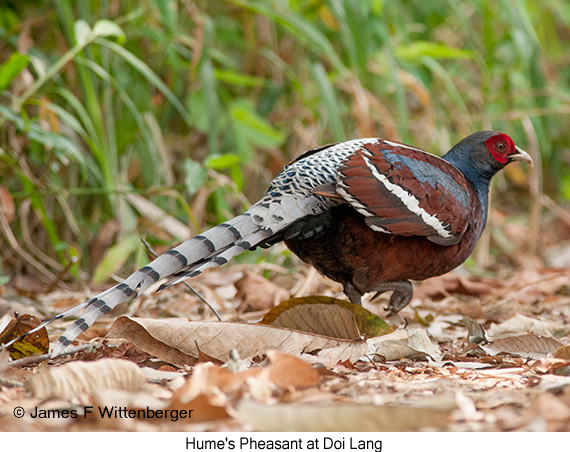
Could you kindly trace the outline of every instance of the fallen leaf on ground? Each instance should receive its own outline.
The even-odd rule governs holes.
[[[429,355],[436,361],[440,361],[442,355],[440,350],[430,339],[426,331],[422,329],[418,329],[411,336],[407,330],[400,330],[390,334],[367,340],[368,347],[366,355],[370,357],[374,360],[378,360],[378,357],[383,357],[383,361],[395,361],[404,358],[410,358],[422,355]]]
[[[375,337],[393,332],[392,328],[382,319],[361,306],[346,301],[324,296],[310,296],[308,297],[294,298],[287,301],[274,308],[265,315],[261,323],[344,339],[354,339],[363,335],[367,337]]]
[[[167,362],[181,366],[188,365],[190,366],[195,364],[200,356],[202,356],[198,350],[195,356],[184,353],[172,346],[154,338],[147,330],[138,323],[127,317],[121,316],[114,321],[106,337],[127,339],[144,351]],[[188,321],[182,321],[180,322],[188,323]]]
[[[524,335],[509,337],[498,339],[480,347],[493,356],[499,353],[504,352],[515,354],[523,357],[534,358],[538,358],[545,357],[549,354],[553,353],[563,345],[558,341],[549,337],[538,336],[534,334],[526,334]]]
[[[244,391],[247,379],[258,374],[261,369],[253,369],[235,374],[226,368],[210,363],[201,363],[196,365],[190,378],[184,385],[174,392],[168,409],[179,409],[193,410],[191,422],[204,422],[222,419],[229,417],[226,407],[230,400],[241,395]]]
[[[562,359],[568,361],[570,361],[570,345],[564,345],[557,349],[554,354],[554,358]]]
[[[80,361],[68,363],[56,368],[35,375],[25,383],[25,387],[36,397],[43,399],[54,397],[66,399],[88,395],[92,395],[97,391],[103,389],[116,389],[134,391],[143,389],[147,384],[147,380],[144,374],[137,365],[127,360],[109,359],[102,359],[94,362],[84,362]]]
[[[33,333],[32,333],[17,341],[8,348],[11,357],[15,360],[34,355],[40,355],[48,353],[49,349],[49,340],[46,328],[45,327]],[[6,343],[26,333],[32,329],[40,325],[41,321],[37,318],[28,314],[19,315],[17,313],[0,335],[0,344]]]
[[[168,409],[192,409],[197,413],[192,415],[192,422],[220,419],[228,417],[228,409],[234,402],[245,397],[249,397],[258,400],[267,401],[274,397],[276,387],[285,390],[297,390],[318,385],[321,379],[319,372],[309,364],[300,359],[293,356],[274,351],[268,351],[268,364],[262,368],[252,368],[242,372],[234,373],[227,369],[210,363],[198,364],[189,380],[178,390],[174,394]]]
[[[315,386],[319,383],[321,378],[318,370],[314,368],[306,362],[291,355],[272,350],[267,353],[270,362],[269,366],[264,367],[261,373],[268,372],[268,380],[283,388],[291,388],[298,389]]]
[[[267,351],[272,349],[309,359],[330,363],[348,360],[353,362],[360,358],[366,349],[366,343],[361,340],[343,340],[266,325],[224,322],[191,322],[179,319],[134,319],[120,316],[114,323],[107,337],[117,337],[129,340],[145,351],[168,362],[167,356],[179,357],[172,349],[192,357],[198,358],[198,349],[216,359],[226,362],[229,358],[230,349],[236,349],[239,355],[245,359],[264,355]]]
[[[528,317],[517,313],[509,319],[499,324],[494,324],[489,328],[489,332],[494,338],[509,337],[515,334],[524,333],[533,333],[537,335],[550,335],[555,328],[548,322],[541,321],[537,319]]]
[[[175,393],[167,409],[172,410],[186,410],[191,411],[191,418],[184,420],[187,422],[210,422],[230,417],[224,406],[225,404],[225,399],[218,403],[215,396],[209,396],[204,394],[200,394],[193,398],[184,402],[180,400],[179,396]]]
[[[350,340],[358,338],[361,336],[359,329],[354,316],[349,310],[337,305],[312,305],[302,304],[293,307],[283,312],[271,325],[286,328],[332,337]]]
[[[541,301],[545,296],[553,294],[557,292],[561,289],[570,286],[570,269],[550,268],[542,268],[540,269],[526,269],[516,275],[509,281],[508,294],[509,299],[522,303],[530,304],[536,301]]]

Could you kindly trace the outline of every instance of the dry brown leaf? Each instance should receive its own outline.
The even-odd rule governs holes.
[[[386,361],[395,361],[404,358],[409,358],[421,355],[428,355],[437,361],[441,360],[442,355],[440,349],[432,343],[426,331],[422,329],[419,329],[409,336],[408,330],[400,330],[390,334],[367,340],[368,348],[366,354],[376,361],[380,355]]]
[[[179,319],[132,319],[120,316],[114,323],[109,333],[108,337],[118,337],[129,340],[145,351],[166,361],[170,360],[162,354],[174,355],[169,349],[174,349],[193,357],[198,357],[198,349],[214,358],[226,362],[229,357],[229,352],[233,347],[241,357],[249,357],[262,356],[269,350],[273,349],[312,360],[316,359],[330,363],[348,360],[355,361],[361,357],[367,347],[363,340],[347,341],[265,325],[240,323],[218,322],[190,322]]]
[[[261,372],[260,368],[253,369],[235,374],[226,368],[210,363],[197,364],[191,377],[182,387],[175,392],[168,409],[179,409],[194,410],[190,422],[203,422],[217,420],[229,417],[226,407],[231,400],[242,396],[249,389],[248,380],[255,379]]]
[[[566,360],[566,361],[570,361],[570,345],[564,345],[557,349],[554,354],[554,358]]]
[[[262,373],[268,373],[268,380],[285,389],[291,388],[298,389],[315,386],[319,384],[321,378],[319,371],[306,362],[294,356],[272,350],[267,352],[268,357],[270,361],[270,365],[262,369]]]
[[[36,397],[43,399],[54,397],[67,399],[87,395],[93,395],[96,391],[104,389],[114,389],[134,391],[143,389],[147,384],[147,380],[144,374],[137,365],[127,360],[109,359],[102,359],[94,362],[71,362],[43,373],[37,374],[25,383],[25,387]]]
[[[244,312],[270,309],[285,300],[289,299],[289,292],[263,277],[250,272],[245,272],[244,276],[233,284],[238,291],[236,297],[242,300],[242,305],[237,309]]]
[[[560,348],[563,344],[553,338],[538,336],[534,334],[527,334],[523,335],[510,337],[495,340],[486,345],[479,346],[492,356],[504,352],[515,354],[523,357],[534,358],[539,358],[544,357]]]
[[[49,349],[49,340],[46,328],[45,327],[38,331],[32,333],[17,341],[8,348],[11,357],[15,360],[34,355],[40,355],[48,353]],[[40,325],[41,321],[37,318],[31,315],[27,314],[20,315],[16,314],[6,327],[0,334],[0,344],[6,343],[26,333],[32,329]]]
[[[255,368],[235,374],[228,369],[211,363],[202,363],[195,366],[194,370],[191,377],[184,386],[179,389],[174,395],[184,403],[196,397],[200,394],[213,395],[217,395],[224,394],[232,398],[237,393],[244,391],[242,387],[246,379],[258,376],[262,369],[260,368]]]
[[[252,425],[255,430],[262,431],[332,432],[365,431],[417,431],[428,428],[436,428],[445,425],[448,416],[455,407],[454,403],[448,402],[445,407],[432,408],[420,406],[384,406],[349,404],[321,404],[317,405],[299,404],[286,404],[268,405],[243,399],[237,407],[237,416],[243,421]],[[344,449],[348,449],[348,443]]]
[[[350,340],[360,337],[360,332],[354,316],[349,310],[337,305],[307,304],[302,304],[291,308],[283,312],[272,324],[275,326],[303,331],[326,336]]]
[[[215,364],[223,365],[225,363],[224,362],[209,355],[201,350],[199,346],[197,346],[198,352],[197,362],[211,362]],[[231,362],[232,358],[230,352],[230,359],[227,363]]]
[[[509,282],[512,287],[510,295],[514,299],[520,302],[532,302],[543,297],[543,296],[553,294],[557,292],[562,288],[570,286],[570,269],[564,268],[542,268],[540,269],[526,269],[519,273]]]
[[[264,317],[260,323],[264,324],[284,327],[317,334],[345,339],[354,339],[362,335],[369,337],[379,336],[393,332],[392,328],[382,319],[361,306],[353,304],[347,301],[325,296],[309,296],[293,298],[270,310]]]
[[[555,356],[556,357],[552,358],[541,358],[534,360],[528,365],[528,369],[534,373],[538,375],[550,374],[562,376],[566,376],[570,375],[570,361],[565,360]],[[560,349],[555,352],[556,355]],[[561,347],[562,350],[565,347]]]
[[[181,366],[188,365],[190,366],[196,364],[199,353],[194,357],[182,352],[176,348],[156,339],[143,327],[138,323],[127,317],[118,317],[113,323],[106,337],[127,339],[144,351],[167,362]]]

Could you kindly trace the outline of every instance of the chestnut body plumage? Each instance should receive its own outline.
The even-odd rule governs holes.
[[[339,282],[345,286],[345,291],[352,302],[358,303],[362,294],[375,291],[384,292],[393,286],[384,283],[409,280],[422,280],[448,272],[463,263],[472,252],[485,225],[479,218],[472,223],[459,243],[451,246],[439,245],[419,236],[400,236],[378,233],[369,228],[366,224],[363,217],[352,209],[344,206],[334,208],[329,224],[320,235],[311,239],[286,240],[287,246],[304,261],[313,266],[320,272],[331,279]],[[394,314],[407,305],[412,296],[411,285],[404,285],[404,289],[410,291],[404,301],[394,298],[388,309]],[[439,256],[434,260],[433,255]],[[386,287],[384,291],[382,284]]]
[[[393,291],[388,308],[394,314],[407,305],[413,294],[412,280],[421,280],[442,274],[460,265],[474,249],[486,222],[489,184],[494,174],[511,161],[533,162],[527,154],[517,147],[509,136],[499,132],[484,131],[475,133],[460,142],[441,158],[410,146],[376,138],[354,140],[320,147],[307,152],[286,166],[272,182],[267,194],[244,213],[205,232],[166,252],[119,284],[74,308],[45,321],[35,331],[53,320],[68,317],[85,308],[83,315],[70,326],[59,339],[53,351],[55,356],[98,319],[119,304],[134,299],[157,281],[167,278],[159,290],[200,273],[205,269],[222,265],[239,253],[260,246],[264,248],[282,240],[294,253],[328,277],[341,283],[351,302],[359,304],[363,293]]]

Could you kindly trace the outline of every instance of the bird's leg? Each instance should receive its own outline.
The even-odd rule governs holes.
[[[404,280],[402,281],[389,281],[378,284],[380,285],[375,286],[373,290],[377,291],[377,295],[389,291],[393,292],[390,298],[388,307],[384,309],[391,312],[388,316],[389,317],[396,314],[408,305],[412,298],[413,294],[413,284],[408,280]]]
[[[362,298],[362,293],[351,283],[346,283],[344,286],[344,291],[345,293],[348,297],[350,302],[357,305],[362,305],[361,296]]]

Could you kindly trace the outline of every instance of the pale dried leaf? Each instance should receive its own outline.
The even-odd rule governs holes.
[[[226,408],[232,400],[243,397],[244,393],[258,400],[270,400],[274,386],[269,384],[266,373],[260,379],[262,368],[255,368],[235,374],[226,368],[210,363],[201,363],[196,366],[190,379],[179,389],[174,393],[169,409],[192,409],[198,413],[192,417],[192,421],[203,420],[213,420],[228,417]]]
[[[432,408],[421,406],[387,406],[349,404],[320,404],[316,405],[298,404],[286,404],[268,405],[246,400],[242,400],[237,407],[237,414],[238,418],[252,425],[255,430],[260,431],[334,432],[365,431],[417,431],[428,428],[436,428],[445,425],[448,416],[455,407],[454,403],[449,403],[447,407]],[[356,444],[352,449],[357,449]]]
[[[551,325],[550,323],[527,317],[517,313],[514,316],[500,324],[493,324],[489,329],[489,333],[496,338],[513,336],[513,334],[528,333],[533,333],[537,335],[550,335],[556,328]]]
[[[390,334],[370,339],[367,341],[368,347],[366,354],[373,359],[378,356],[382,356],[387,361],[392,361],[417,356],[420,354],[427,354],[437,361],[441,360],[442,355],[439,347],[433,344],[426,331],[422,329],[419,329],[409,336],[408,330],[400,330]]]
[[[558,341],[549,337],[543,337],[532,334],[523,335],[498,339],[486,345],[480,345],[484,350],[491,355],[495,355],[502,352],[514,354],[524,357],[533,358],[539,358],[544,357],[551,353],[553,353],[563,345]]]
[[[337,305],[311,304],[302,304],[291,308],[281,313],[272,325],[280,327],[298,330],[326,336],[350,340],[360,337],[360,332],[354,316],[349,310]]]
[[[103,359],[93,362],[71,362],[43,373],[37,374],[25,383],[25,387],[36,397],[43,399],[52,397],[63,398],[80,397],[86,395],[92,395],[97,391],[104,389],[114,389],[136,391],[143,389],[147,384],[147,380],[144,374],[138,366],[130,361],[115,359]]]
[[[145,351],[161,359],[169,361],[162,353],[172,354],[164,346],[177,350],[189,356],[198,357],[198,348],[214,358],[224,362],[228,360],[230,350],[234,347],[242,358],[260,356],[272,349],[314,360],[316,354],[319,360],[328,362],[349,361],[354,362],[360,358],[366,349],[366,344],[362,340],[347,341],[271,326],[255,324],[220,322],[190,322],[179,319],[133,319],[121,317],[114,322],[109,337],[118,337],[129,340]],[[115,324],[121,326],[115,329]]]
[[[229,369],[210,363],[201,363],[196,365],[190,379],[180,389],[175,392],[174,397],[182,403],[187,403],[201,394],[219,397],[224,394],[223,403],[225,403],[225,395],[232,397],[234,393],[242,392],[244,383],[249,378],[253,378],[259,375],[261,368],[256,368],[234,374]]]
[[[122,338],[128,340],[146,352],[167,362],[181,366],[188,365],[194,365],[197,361],[198,356],[194,357],[188,355],[175,348],[156,339],[143,327],[138,323],[127,317],[118,317],[113,323],[106,337],[113,338]],[[187,323],[187,321],[182,322]]]

